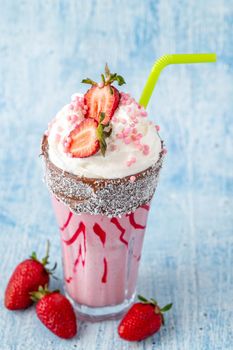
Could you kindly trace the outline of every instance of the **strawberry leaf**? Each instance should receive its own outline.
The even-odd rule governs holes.
[[[144,297],[140,295],[138,295],[138,299],[143,302],[146,303],[148,303],[148,300]]]
[[[155,299],[151,298],[150,299],[153,305],[157,305],[157,301]]]
[[[88,84],[96,86],[97,84],[97,83],[89,78],[85,78],[87,79],[84,79],[80,82],[83,83]]]
[[[104,74],[101,74],[101,76],[104,86],[105,84],[105,79]]]
[[[38,259],[35,251],[33,251],[30,257],[32,260],[38,261]]]
[[[105,118],[105,114],[106,113],[102,112],[100,114],[100,119],[99,124],[96,131],[98,140],[100,144],[100,149],[103,156],[105,156],[106,150],[107,148],[107,144],[105,139],[111,135],[112,130],[110,127],[110,130],[109,127],[109,123],[106,125],[102,124],[102,123]],[[109,130],[106,130],[106,128],[108,128]]]
[[[171,309],[173,304],[171,303],[169,304],[168,304],[159,310],[162,312],[166,312]]]
[[[100,114],[100,119],[99,123],[102,124],[102,122],[105,118],[105,114],[106,113],[102,112]]]
[[[124,79],[121,75],[117,75],[116,79],[118,83],[119,87],[120,86],[127,83],[125,81]]]

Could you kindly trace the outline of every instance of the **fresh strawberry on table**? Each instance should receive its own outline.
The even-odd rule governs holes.
[[[31,297],[33,301],[37,302],[36,308],[36,312],[39,319],[48,329],[56,335],[62,338],[68,339],[74,337],[77,332],[77,323],[75,314],[72,306],[68,299],[58,291],[49,291],[46,285],[44,288],[40,287],[37,291],[31,293]]]
[[[5,293],[5,297],[4,302],[6,309],[13,310],[24,309],[30,306],[33,302],[30,297],[29,293],[33,291],[38,289],[39,286],[43,286],[49,283],[49,277],[52,273],[56,267],[56,264],[51,270],[46,267],[49,262],[49,243],[48,241],[46,256],[40,261],[38,260],[35,252],[33,252],[30,258],[25,260],[18,265],[11,276],[6,288]]]
[[[125,340],[132,341],[139,341],[144,339],[150,336],[159,331],[159,330],[164,323],[164,318],[163,313],[171,309],[172,305],[173,304],[169,304],[161,308],[157,304],[156,300],[152,299],[148,300],[145,298],[139,295],[138,298],[140,302],[134,304],[129,310],[124,317],[120,323],[118,327],[118,332],[119,336]]]
[[[98,83],[88,78],[81,81],[86,84],[90,84],[93,86],[85,93],[84,98],[85,102],[88,107],[86,117],[94,119],[99,122],[101,113],[104,113],[105,115],[103,122],[104,125],[108,124],[112,117],[115,111],[118,106],[120,99],[120,94],[118,90],[112,86],[113,81],[117,81],[119,86],[125,84],[124,78],[116,73],[112,74],[106,63],[105,70],[105,75],[101,73],[102,82],[98,84]]]

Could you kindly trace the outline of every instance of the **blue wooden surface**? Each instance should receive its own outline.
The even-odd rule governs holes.
[[[233,344],[233,237],[233,165],[232,158],[233,148],[232,97],[233,93],[232,72],[233,53],[232,18],[233,13],[232,2],[227,0],[153,1],[145,0],[113,1],[101,0],[85,1],[8,1],[0,0],[0,119],[1,123],[0,150],[0,280],[0,350],[86,349],[90,350],[137,349],[195,350],[233,349]],[[40,325],[33,308],[24,312],[6,312],[2,303],[4,289],[8,278],[15,265],[35,249],[42,255],[47,237],[52,241],[51,261],[60,260],[59,238],[47,191],[42,182],[42,169],[39,151],[40,138],[48,122],[62,105],[66,103],[73,92],[83,89],[80,83],[81,78],[88,76],[95,78],[97,72],[101,71],[105,62],[124,76],[128,84],[126,89],[138,98],[151,66],[156,58],[165,53],[217,51],[219,63],[210,65],[169,67],[163,72],[149,107],[150,115],[161,127],[161,135],[165,139],[169,151],[154,200],[145,241],[137,291],[148,296],[155,296],[163,304],[172,301],[175,305],[166,319],[166,325],[160,333],[144,342],[132,344],[121,341],[116,334],[117,322],[81,323],[78,337],[68,342],[57,338]],[[62,287],[60,282],[53,282],[53,286]],[[57,275],[62,276],[60,263]]]

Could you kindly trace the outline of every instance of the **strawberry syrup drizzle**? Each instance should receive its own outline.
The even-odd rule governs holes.
[[[104,283],[108,282],[107,281],[107,271],[108,273],[107,265],[107,261],[105,257],[103,260],[104,268],[104,270],[101,282]]]
[[[62,240],[68,245],[70,245],[74,243],[82,231],[84,238],[84,248],[86,252],[86,228],[83,222],[80,222],[78,229],[76,231],[73,235],[69,240]]]
[[[81,260],[83,267],[85,264],[85,257],[83,260],[82,255],[82,249],[81,245],[79,245],[79,249],[78,256],[74,263],[73,273],[74,272],[75,274],[76,270],[76,269],[79,263],[80,258],[81,256]]]
[[[144,205],[143,205],[140,207],[146,210],[149,211],[150,205],[146,204]]]
[[[134,213],[131,213],[126,215],[129,217],[130,224],[136,229],[143,229],[146,227],[144,226],[143,226],[135,222]]]
[[[72,281],[72,277],[67,277],[69,278],[65,278],[66,283],[70,283]]]
[[[106,233],[101,227],[98,223],[95,223],[93,227],[94,232],[100,239],[104,247],[105,244],[106,238]]]
[[[126,231],[120,224],[119,220],[115,217],[114,216],[111,220],[111,221],[118,229],[121,233],[120,238],[119,238],[121,242],[127,246],[128,248],[128,243],[123,237]]]
[[[61,227],[60,228],[61,231],[64,231],[67,227],[68,226],[71,219],[73,215],[72,211],[71,213],[70,211],[67,219],[63,226]]]

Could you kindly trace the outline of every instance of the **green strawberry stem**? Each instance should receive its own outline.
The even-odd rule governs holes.
[[[101,74],[101,78],[103,83],[103,86],[109,85],[116,81],[118,84],[120,86],[126,83],[124,79],[121,75],[119,75],[116,73],[111,73],[107,64],[106,62],[105,69],[105,74]],[[97,86],[98,85],[97,82],[96,82],[89,78],[86,78],[81,81],[82,83],[89,84],[93,86]]]
[[[100,145],[100,149],[103,156],[105,156],[106,151],[107,147],[106,138],[110,137],[112,130],[110,126],[109,127],[109,123],[105,125],[103,124],[102,123],[105,118],[105,113],[101,112],[100,115],[100,120],[96,131],[98,140],[99,140]],[[106,129],[109,128],[109,129],[107,132]]]
[[[49,269],[49,268],[45,266],[49,264],[49,258],[50,246],[50,242],[51,241],[47,240],[46,249],[46,254],[45,256],[41,261],[38,259],[35,251],[33,252],[32,253],[30,257],[31,259],[41,263],[45,268],[48,274],[52,275],[52,277],[55,279],[59,279],[52,274],[55,270],[57,266],[57,263],[55,262],[53,267]]]
[[[36,291],[31,292],[29,293],[30,295],[31,300],[34,300],[32,301],[37,302],[45,296],[52,293],[59,292],[57,293],[61,292],[59,290],[55,290],[51,291],[48,289],[48,285],[47,284],[43,287],[44,286],[39,286],[38,290]]]
[[[142,303],[146,304],[150,304],[150,305],[154,306],[154,310],[156,314],[160,314],[162,318],[162,323],[164,326],[164,318],[163,314],[171,309],[173,304],[171,303],[170,303],[166,305],[162,308],[159,307],[157,301],[155,299],[151,298],[149,300],[144,297],[145,296],[139,295],[138,294],[138,298]]]

